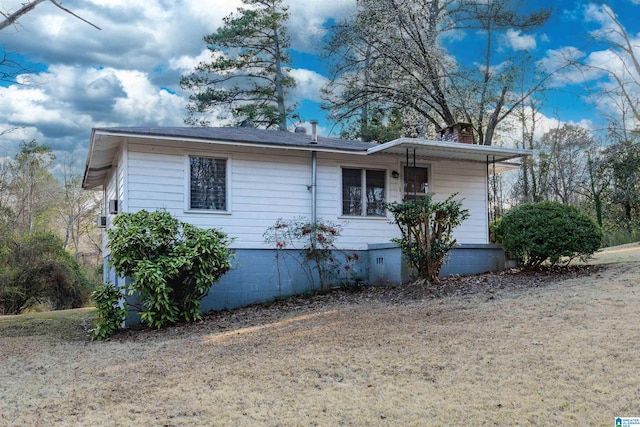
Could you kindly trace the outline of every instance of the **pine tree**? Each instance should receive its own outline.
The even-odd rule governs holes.
[[[192,92],[187,109],[188,115],[184,123],[205,126],[211,124],[209,118],[212,112],[223,118],[230,114],[236,125],[248,119],[260,127],[287,130],[287,118],[291,116],[295,107],[286,105],[287,90],[295,87],[295,81],[289,74],[290,58],[287,53],[290,43],[285,26],[288,19],[287,7],[283,5],[281,0],[242,0],[247,7],[238,8],[236,12],[224,18],[224,25],[215,32],[203,38],[211,54],[211,61],[201,62],[192,73],[183,76],[180,83],[181,87]]]

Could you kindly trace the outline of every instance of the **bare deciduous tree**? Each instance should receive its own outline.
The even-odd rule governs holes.
[[[335,121],[355,119],[375,105],[415,111],[427,122],[438,129],[459,122],[469,122],[473,127],[479,144],[491,145],[497,126],[534,92],[540,90],[551,73],[541,74],[515,66],[514,58],[496,60],[496,39],[509,29],[523,31],[538,27],[548,19],[550,12],[544,9],[528,15],[517,14],[510,0],[471,1],[441,0],[422,1],[412,0],[360,0],[353,18],[337,26],[326,48],[335,60],[332,66],[334,73],[325,91],[326,105]],[[458,59],[446,49],[443,39],[459,31],[472,31],[484,38],[484,48],[466,50]],[[513,90],[517,75],[528,73],[529,86],[524,94],[518,94]],[[514,56],[527,56],[527,52],[517,51]],[[529,59],[518,64],[534,64],[534,60]]]
[[[100,211],[100,193],[89,191],[82,189],[82,177],[74,174],[71,165],[67,161],[64,174],[60,183],[60,193],[61,197],[55,202],[55,208],[64,226],[64,233],[63,246],[65,250],[72,249],[77,260],[83,252],[83,240],[94,241],[89,236],[92,234],[100,234],[95,226],[94,220],[98,215]],[[86,245],[93,251],[94,247],[90,243]]]
[[[40,214],[46,210],[54,192],[55,181],[48,169],[55,158],[49,147],[39,144],[34,140],[28,143],[21,142],[21,151],[16,154],[14,160],[9,163],[9,185],[10,202],[13,209],[13,215],[10,222],[13,229],[24,232],[30,232],[34,231],[36,220]]]
[[[564,204],[579,205],[581,191],[588,179],[588,171],[589,155],[593,150],[595,142],[589,130],[575,125],[566,124],[561,127],[548,131],[541,139],[539,147],[541,159],[539,167],[545,169],[544,173],[545,183],[549,191],[547,198]]]
[[[584,66],[593,68],[605,73],[611,80],[611,85],[604,84],[601,87],[605,95],[611,95],[615,98],[620,98],[631,110],[636,121],[640,121],[640,51],[638,43],[627,31],[611,7],[607,5],[603,5],[599,8],[610,23],[592,34],[596,39],[609,45],[608,51],[614,59],[605,64],[596,64],[592,62]]]

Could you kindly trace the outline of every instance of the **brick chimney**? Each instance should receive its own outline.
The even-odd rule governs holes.
[[[457,123],[439,130],[438,133],[438,140],[441,141],[474,144],[474,136],[471,125],[467,123]]]

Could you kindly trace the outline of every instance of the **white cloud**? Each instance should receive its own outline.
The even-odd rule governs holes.
[[[181,125],[184,114],[184,98],[161,89],[151,83],[148,75],[144,72],[109,68],[85,68],[61,65],[53,65],[48,71],[24,77],[30,84],[0,87],[0,130],[20,128],[2,137],[14,141],[10,144],[17,148],[17,141],[35,139],[55,150],[77,151],[78,147],[85,147],[92,127],[103,126],[147,125]]]
[[[290,74],[295,79],[297,86],[292,92],[293,97],[297,99],[308,99],[313,101],[320,102],[320,89],[325,86],[327,82],[327,78],[313,71],[304,69],[292,69]]]
[[[599,78],[602,74],[600,71],[576,66],[580,61],[584,61],[587,54],[579,49],[571,46],[566,46],[556,49],[551,49],[547,51],[545,57],[538,62],[538,67],[546,73],[551,74],[550,78],[547,82],[547,87],[554,88],[570,85],[582,84]]]
[[[183,55],[177,58],[173,58],[169,60],[169,66],[173,69],[178,71],[182,73],[187,73],[193,71],[197,65],[198,65],[202,62],[210,62],[214,58],[218,56],[222,56],[222,54],[216,52],[212,58],[212,53],[209,49],[204,49],[196,56]]]
[[[585,21],[590,22],[594,22],[604,26],[609,24],[610,20],[603,11],[602,6],[592,3],[588,3],[584,8],[584,17]]]
[[[191,0],[179,5],[161,0],[99,1],[68,0],[64,6],[103,29],[99,31],[46,2],[39,6],[20,20],[20,26],[7,32],[3,32],[3,46],[8,50],[26,53],[33,59],[49,63],[57,62],[107,66],[120,68],[152,70],[177,55],[196,55],[205,46],[201,37],[216,30],[222,23],[222,19],[242,3],[234,0],[222,3],[214,0],[202,1]]]
[[[317,52],[322,38],[326,33],[325,25],[330,18],[339,21],[349,16],[355,12],[356,4],[356,0],[305,0],[303,1],[289,1],[289,19],[288,32],[292,40],[292,48],[305,52]]]
[[[610,6],[589,4],[584,11],[585,20],[597,24],[598,28],[590,33],[592,37],[608,44],[605,49],[591,52],[585,61],[586,65],[592,68],[598,77],[597,84],[599,91],[588,98],[607,118],[624,121],[632,128],[637,125],[637,121],[633,115],[628,113],[628,101],[627,96],[631,98],[631,102],[637,105],[640,100],[640,74],[634,62],[640,57],[640,36],[623,27],[621,20],[625,16],[616,16],[614,10]],[[631,47],[633,54],[618,47],[618,45],[627,47],[627,42]],[[621,97],[621,87],[626,93],[626,97]],[[640,4],[640,1],[634,1],[635,4]]]
[[[168,126],[182,126],[185,114],[183,98],[158,88],[152,84],[146,74],[139,71],[118,70],[114,72],[122,84],[126,97],[117,99],[114,108],[114,112],[120,120],[120,125],[145,125]]]
[[[626,45],[625,34],[630,40],[632,45],[634,45],[636,50],[640,53],[640,48],[638,45],[637,35],[629,29],[624,27],[622,20],[624,17],[617,15],[614,9],[605,4],[601,5],[590,4],[585,8],[584,17],[585,21],[597,24],[598,28],[589,33],[594,39],[607,42],[611,42],[613,44]]]
[[[504,41],[511,49],[516,50],[532,50],[536,48],[536,40],[535,36],[531,35],[522,35],[522,32],[520,30],[508,29],[504,36]]]
[[[492,66],[490,66],[489,71],[491,74],[496,74],[500,73],[511,64],[511,61],[504,61],[500,63]],[[478,62],[474,62],[474,64],[480,71],[484,72],[486,65]]]

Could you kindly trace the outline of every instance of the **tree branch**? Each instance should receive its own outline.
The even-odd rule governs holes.
[[[19,18],[35,9],[35,7],[47,0],[35,0],[30,2],[24,3],[21,8],[14,12],[9,14],[1,12],[0,13],[5,18],[0,24],[0,31],[9,26],[14,24]],[[65,12],[86,23],[90,25],[99,30],[101,30],[101,28],[74,13],[70,10],[62,6],[58,1],[54,0],[48,0],[53,4]]]
[[[54,0],[50,0],[53,4],[62,10],[80,20],[92,26],[98,30],[101,30],[101,28],[89,21],[85,19],[74,13],[68,9],[62,6],[58,1]]]

